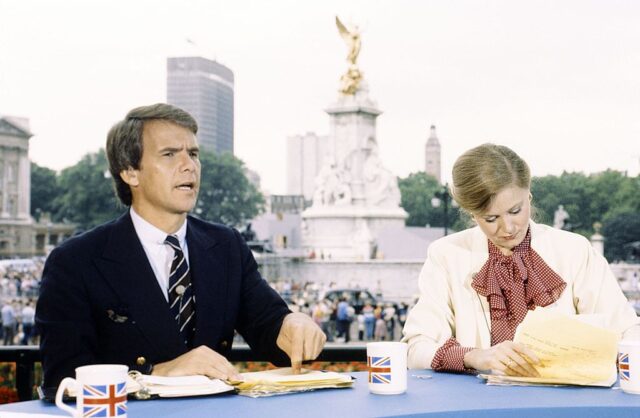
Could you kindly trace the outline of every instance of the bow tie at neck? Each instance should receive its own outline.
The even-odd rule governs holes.
[[[537,306],[547,306],[553,303],[559,298],[566,286],[561,277],[550,268],[531,246],[531,229],[529,228],[523,241],[513,249],[511,255],[504,255],[497,246],[488,239],[488,246],[489,258],[473,279],[471,286],[481,295],[488,299],[492,324],[492,329],[501,322],[509,328],[510,332],[502,336],[501,340],[512,339],[518,324],[522,322],[528,310],[533,310]],[[502,341],[495,341],[492,334],[492,346]]]

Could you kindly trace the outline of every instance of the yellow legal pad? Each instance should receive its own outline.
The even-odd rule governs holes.
[[[540,358],[541,364],[535,367],[541,377],[522,377],[495,375],[478,375],[487,380],[487,384],[518,385],[581,385],[610,387],[615,383],[617,375],[616,368],[617,346],[620,335],[609,330],[583,322],[575,316],[570,316],[550,310],[535,309],[528,314],[517,330],[514,341],[527,346]]]

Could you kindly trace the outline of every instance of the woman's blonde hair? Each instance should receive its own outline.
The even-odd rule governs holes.
[[[530,169],[526,162],[508,147],[487,143],[468,150],[457,159],[453,167],[452,176],[453,184],[451,188],[451,194],[460,207],[471,214],[482,213],[491,203],[496,194],[507,187],[514,186],[525,189],[529,189],[531,180]]]

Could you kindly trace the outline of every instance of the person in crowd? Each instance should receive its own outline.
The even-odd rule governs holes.
[[[381,305],[379,303],[374,311],[375,319],[375,326],[374,337],[376,341],[385,341],[388,337],[387,332],[387,328],[386,323],[384,319],[384,312]]]
[[[365,317],[364,315],[361,311],[356,317],[357,322],[358,338],[359,341],[364,341],[365,337]]]
[[[373,307],[370,300],[367,300],[362,310],[364,317],[366,336],[366,340],[370,341],[374,339],[375,324],[376,320]]]
[[[350,340],[350,326],[352,317],[350,315],[350,306],[345,297],[341,297],[339,302],[337,306],[336,318],[337,322],[337,338],[343,338],[347,344]]]
[[[3,333],[3,345],[13,345],[15,335],[17,322],[16,319],[16,313],[12,305],[12,300],[6,300],[1,310],[2,323]]]
[[[330,308],[324,300],[319,300],[314,306],[312,313],[312,317],[316,324],[320,327],[327,337],[328,341],[332,341],[334,336],[330,335],[329,324],[329,319],[331,312]]]
[[[335,337],[337,333],[337,320],[338,300],[334,300],[336,301],[330,302],[329,309],[328,335],[328,341],[333,342]]]
[[[408,307],[406,303],[402,301],[398,307],[398,311],[397,314],[399,324],[401,328],[404,327],[406,320],[408,311]]]
[[[286,304],[259,274],[256,262],[238,231],[187,215],[195,206],[200,186],[200,165],[196,123],[191,115],[179,108],[161,103],[132,110],[109,131],[106,147],[110,172],[118,196],[128,210],[119,218],[66,241],[54,249],[46,260],[36,312],[36,323],[40,330],[45,390],[58,385],[62,378],[74,375],[75,367],[96,363],[119,363],[144,373],[163,376],[204,375],[214,378],[238,379],[238,373],[225,357],[230,351],[236,329],[253,349],[280,365],[292,364],[294,372],[299,372],[302,361],[316,358],[325,343],[325,336],[308,315],[290,312]]]
[[[383,318],[385,322],[387,329],[387,334],[389,342],[395,340],[395,325],[396,311],[392,303],[387,303],[383,311]]]
[[[403,330],[403,340],[408,342],[408,367],[413,368],[431,368],[437,371],[468,372],[484,371],[520,376],[538,376],[535,366],[539,360],[529,348],[513,342],[516,328],[531,309],[554,309],[565,314],[597,314],[605,327],[627,337],[637,337],[639,320],[623,294],[604,257],[595,251],[587,239],[579,235],[533,222],[532,217],[531,175],[527,163],[511,149],[501,145],[483,144],[466,152],[458,158],[453,167],[451,193],[460,208],[469,214],[477,226],[439,239],[429,246],[427,258],[419,278],[420,298],[409,314]]]
[[[35,318],[35,310],[32,301],[29,300],[22,309],[21,319],[22,323],[23,337],[21,341],[22,345],[29,345],[31,341],[33,335],[33,331]]]

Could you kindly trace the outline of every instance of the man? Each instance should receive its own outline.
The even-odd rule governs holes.
[[[350,331],[351,317],[349,311],[350,306],[347,301],[346,297],[341,297],[339,302],[337,306],[337,337],[340,338],[344,337],[346,343],[350,342]]]
[[[107,155],[118,198],[130,208],[122,217],[65,242],[52,251],[45,264],[35,320],[42,332],[41,347],[45,388],[56,387],[62,378],[74,375],[75,367],[95,363],[120,363],[145,373],[168,376],[202,374],[213,378],[237,379],[237,372],[224,356],[229,353],[236,329],[256,352],[262,353],[279,365],[290,363],[297,373],[302,361],[316,358],[325,343],[324,335],[308,316],[289,312],[285,303],[260,276],[250,251],[236,230],[188,216],[196,202],[200,184],[200,167],[196,122],[188,113],[165,103],[133,109],[110,130],[107,139]]]

